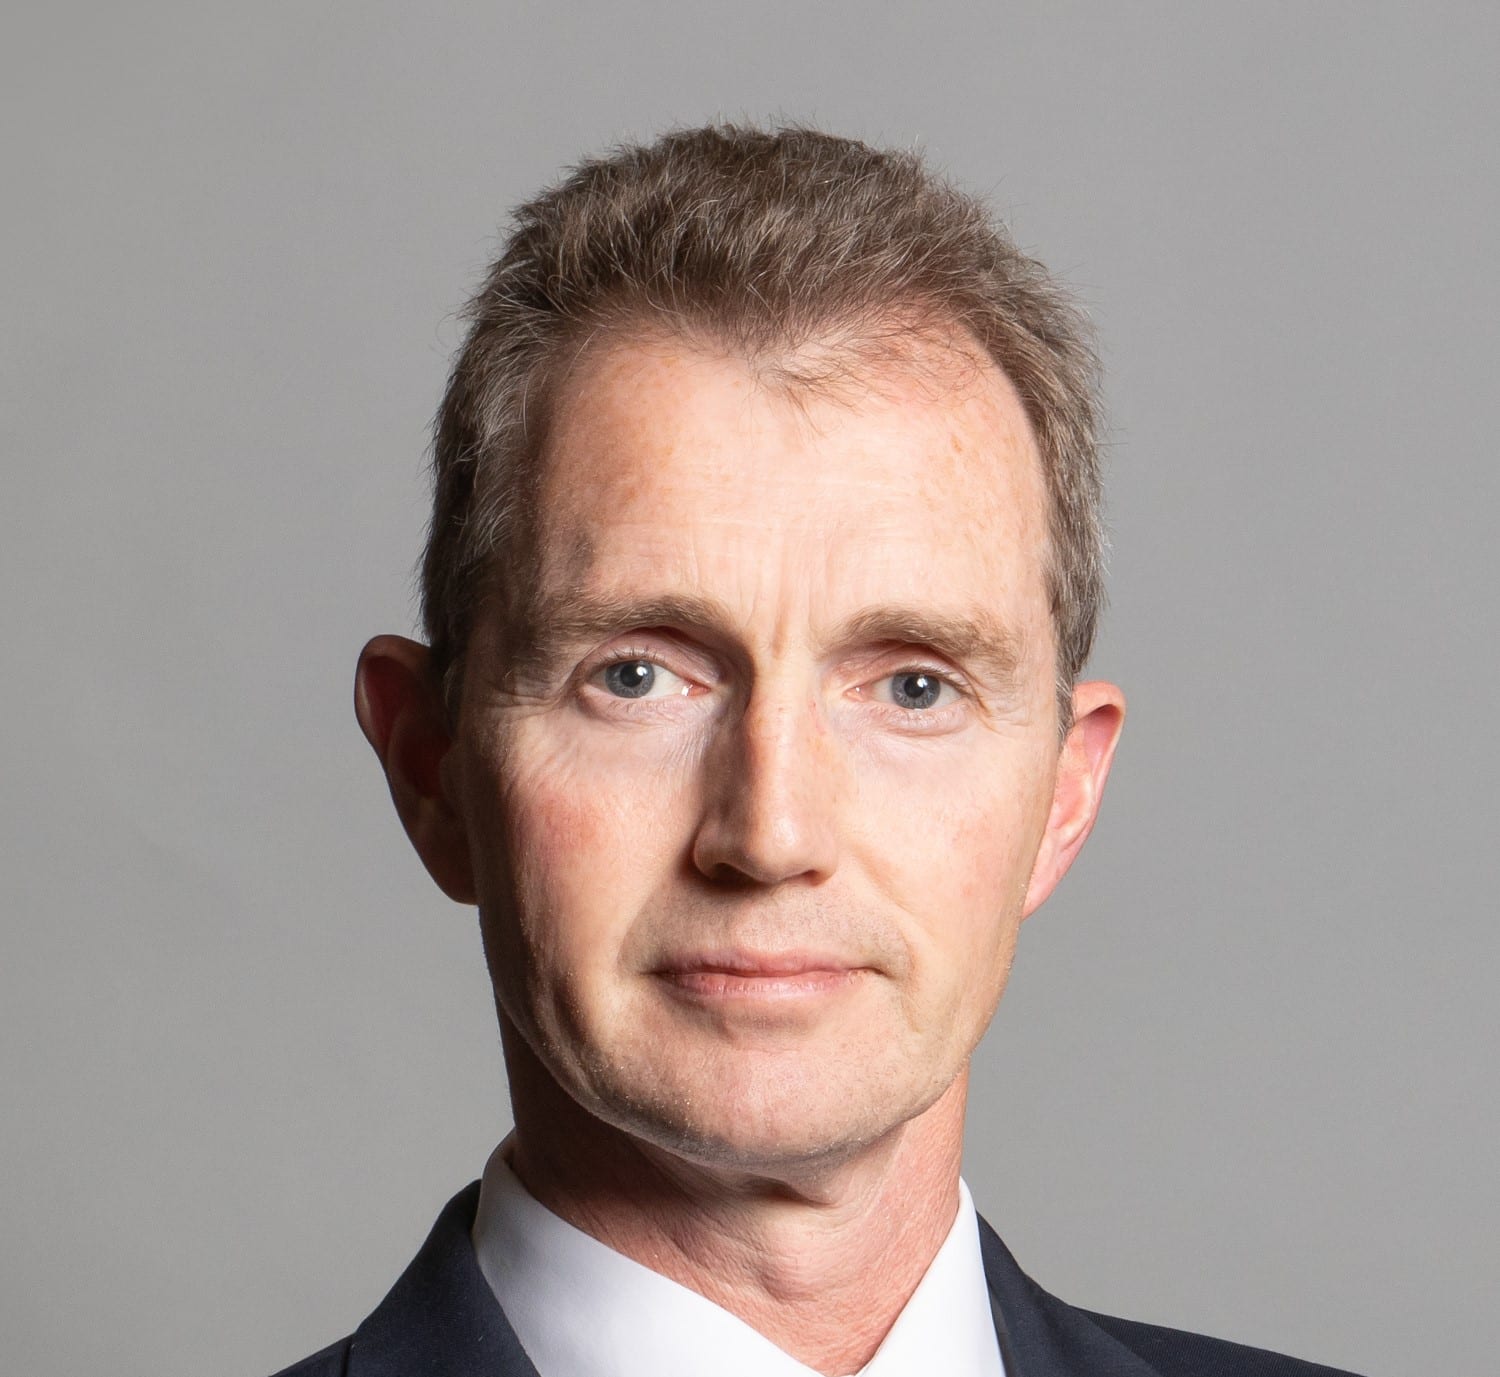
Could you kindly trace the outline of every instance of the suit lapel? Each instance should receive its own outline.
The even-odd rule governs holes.
[[[439,1217],[423,1247],[384,1300],[352,1336],[347,1377],[489,1377],[538,1377],[479,1269],[469,1237],[480,1187],[477,1181],[453,1198]]]
[[[1050,1295],[1024,1274],[989,1224],[980,1219],[981,1248],[1001,1352],[1007,1377],[1158,1377],[1154,1369],[1096,1325],[1084,1313]]]

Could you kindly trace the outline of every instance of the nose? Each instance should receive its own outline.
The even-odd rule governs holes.
[[[703,811],[692,847],[692,862],[703,875],[718,883],[770,886],[795,880],[815,884],[827,879],[837,866],[839,847],[836,812],[844,786],[835,744],[831,741],[820,705],[805,695],[758,686],[741,714],[724,722],[702,764],[706,774]]]

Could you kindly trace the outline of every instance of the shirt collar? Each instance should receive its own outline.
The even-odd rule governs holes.
[[[472,1237],[480,1269],[541,1377],[696,1377],[709,1365],[719,1377],[819,1377],[739,1318],[698,1293],[622,1255],[553,1214],[528,1193],[506,1163],[504,1143],[486,1163]],[[905,1377],[914,1372],[942,1372],[947,1377],[1004,1377],[980,1250],[977,1217],[968,1188],[960,1181],[958,1211],[951,1230],[877,1352],[856,1377]]]

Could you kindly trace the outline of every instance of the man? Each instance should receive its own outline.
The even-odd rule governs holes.
[[[1255,1350],[1073,1310],[1029,1282],[978,1216],[958,1176],[969,1059],[1002,994],[1020,924],[1051,892],[1090,833],[1124,718],[1114,685],[1080,681],[1102,595],[1092,359],[1075,311],[974,202],[931,178],[915,160],[805,130],[689,131],[588,164],[528,206],[478,297],[437,427],[435,509],[423,574],[427,647],[395,636],[372,640],[358,665],[357,710],[416,851],[446,894],[478,907],[513,1099],[515,1131],[444,1214],[414,1265],[356,1334],[291,1370],[302,1374],[951,1374],[961,1377],[1329,1372]]]

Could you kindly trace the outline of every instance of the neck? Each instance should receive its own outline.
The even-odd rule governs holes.
[[[504,1020],[502,1028],[516,1127],[509,1164],[530,1193],[554,1213],[610,1247],[703,1295],[733,1313],[799,1361],[823,1374],[852,1374],[870,1360],[950,1231],[957,1208],[966,1072],[924,1112],[872,1143],[819,1160],[743,1167],[691,1160],[599,1120],[561,1090],[522,1038]]]

